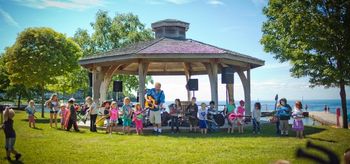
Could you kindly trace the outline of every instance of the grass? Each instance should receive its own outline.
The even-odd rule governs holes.
[[[294,163],[310,163],[311,161],[299,159],[295,158],[295,150],[300,147],[305,147],[307,141],[309,140],[316,144],[325,146],[336,152],[339,157],[341,157],[345,149],[350,147],[350,130],[329,128],[330,127],[305,127],[306,139],[296,139],[293,132],[289,137],[276,137],[274,134],[274,125],[263,125],[262,134],[257,136],[252,134],[251,128],[245,128],[245,134],[227,134],[223,131],[212,134],[204,135],[185,132],[178,134],[172,135],[167,132],[160,136],[155,136],[147,133],[143,136],[114,134],[108,135],[101,131],[98,133],[92,133],[87,129],[81,129],[80,133],[72,132],[68,132],[49,127],[47,114],[46,118],[37,120],[37,127],[40,129],[33,129],[29,128],[26,120],[26,114],[22,111],[16,111],[15,122],[15,128],[17,135],[17,139],[15,147],[23,155],[21,161],[24,163],[85,163],[270,163],[279,159],[284,159]],[[5,159],[5,150],[0,148],[0,163],[8,163]],[[0,133],[0,146],[4,146],[4,133]]]

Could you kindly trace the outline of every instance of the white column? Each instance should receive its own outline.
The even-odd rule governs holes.
[[[250,70],[248,67],[247,74],[246,76],[244,73],[245,72],[241,70],[237,71],[238,74],[241,80],[243,86],[244,92],[245,101],[246,115],[251,115],[251,104],[250,87]]]
[[[145,92],[145,81],[147,73],[148,65],[148,63],[143,63],[145,62],[140,61],[138,67],[139,84],[139,89],[138,93],[139,99],[139,103],[140,103],[142,107],[144,107],[144,103],[145,99],[144,100]]]
[[[92,83],[93,87],[92,92],[92,97],[95,103],[99,104],[101,103],[100,100],[101,96],[100,91],[101,84],[103,79],[104,74],[103,76],[102,68],[100,67],[95,67],[97,68],[93,70],[92,75]]]
[[[212,101],[214,101],[216,105],[216,108],[218,108],[218,79],[217,81],[218,75],[217,77],[218,71],[218,66],[217,62],[213,61],[211,61],[210,64],[206,64],[206,67],[207,69],[210,82],[211,92],[211,97]]]
[[[247,87],[246,85],[247,90],[245,94],[245,101],[246,115],[251,115],[251,91],[250,87],[251,89],[250,78],[250,67],[247,71]]]

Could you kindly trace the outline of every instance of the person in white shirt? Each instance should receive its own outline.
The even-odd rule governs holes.
[[[256,134],[254,133],[260,134],[260,126],[261,110],[261,106],[260,102],[256,102],[254,106],[253,112],[252,112],[253,128],[253,133]]]

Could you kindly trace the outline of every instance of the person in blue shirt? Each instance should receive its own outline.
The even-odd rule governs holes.
[[[277,107],[277,111],[276,116],[278,117],[279,121],[279,129],[281,133],[282,137],[284,135],[288,136],[288,132],[289,126],[288,122],[291,116],[292,110],[292,109],[288,103],[287,105],[287,100],[286,98],[282,98],[281,100],[280,98],[279,105]]]
[[[161,89],[161,84],[158,82],[156,82],[154,88],[147,90],[147,92],[145,96],[145,101],[150,104],[152,104],[152,102],[151,98],[153,98],[155,101],[154,108],[149,107],[150,111],[150,114],[149,119],[152,124],[154,127],[154,133],[159,134],[161,133],[161,112],[160,110],[163,105],[165,102],[165,97],[164,93]]]

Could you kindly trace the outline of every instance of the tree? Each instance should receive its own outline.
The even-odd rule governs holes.
[[[6,67],[9,74],[9,78],[12,85],[23,85],[28,88],[35,87],[39,87],[41,90],[42,102],[42,117],[44,117],[44,92],[47,85],[57,83],[57,77],[66,75],[73,70],[79,68],[78,61],[79,57],[82,55],[79,47],[75,42],[64,35],[53,30],[54,29],[42,27],[43,28],[28,28],[21,32],[16,39],[16,42],[11,47],[7,48],[5,53]]]
[[[47,86],[48,90],[63,94],[64,97],[66,94],[70,95],[77,92],[78,90],[82,90],[85,92],[87,92],[89,85],[88,87],[88,82],[87,71],[82,69],[83,68],[78,67],[78,69],[75,69],[62,76],[58,76],[56,79],[56,83],[52,84],[50,84]]]
[[[30,90],[23,85],[21,84],[22,85],[15,84],[17,85],[10,85],[9,75],[8,74],[6,66],[6,62],[4,57],[2,54],[0,57],[0,92],[5,93],[7,98],[12,98],[16,99],[17,97],[17,108],[20,109],[21,101],[22,97],[26,97],[27,99],[31,98],[32,92],[31,94]]]
[[[291,70],[292,76],[297,78],[305,76],[309,77],[310,86],[339,87],[343,114],[343,127],[348,129],[345,86],[350,85],[350,1],[346,0],[339,0],[335,1],[329,0],[301,1],[271,0],[262,12],[268,17],[262,28],[263,35],[261,41],[264,46],[264,51],[273,53],[275,58],[281,62],[290,62],[292,66]]]
[[[95,54],[108,51],[116,48],[120,48],[129,44],[135,43],[141,41],[146,41],[154,38],[151,29],[145,29],[145,25],[141,23],[137,16],[130,13],[126,14],[118,14],[113,18],[109,17],[107,11],[99,10],[96,14],[95,22],[92,22],[91,25],[94,31],[90,36],[87,30],[81,29],[79,28],[75,33],[73,39],[81,48],[83,52],[83,57],[91,56]],[[138,88],[138,79],[133,75],[115,75],[112,80],[119,80],[123,81],[124,95],[130,95],[132,91],[136,91]],[[153,82],[152,78],[148,77],[146,80],[146,83]]]

